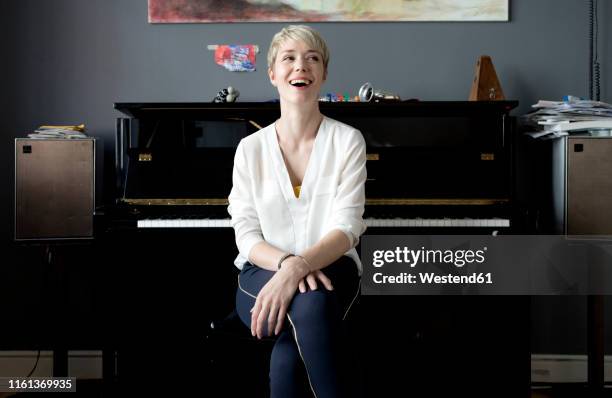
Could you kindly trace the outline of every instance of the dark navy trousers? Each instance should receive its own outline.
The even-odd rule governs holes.
[[[298,289],[291,303],[281,332],[275,341],[270,360],[270,390],[272,398],[281,397],[286,398],[303,396],[304,377],[316,398],[345,397],[347,385],[342,370],[347,368],[341,345],[344,340],[344,326],[342,322],[359,294],[359,278],[356,265],[351,258],[343,256],[338,260],[321,270],[331,280],[334,290],[328,291],[319,281],[317,290],[300,293]],[[254,307],[256,295],[275,273],[247,263],[240,273],[236,299],[237,312],[243,323],[250,328],[251,320],[250,310]],[[266,324],[264,332],[268,333]]]

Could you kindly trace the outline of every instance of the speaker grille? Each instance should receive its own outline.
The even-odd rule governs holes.
[[[567,233],[571,235],[612,235],[612,138],[585,138],[571,137],[568,139],[567,190]]]
[[[95,202],[95,139],[52,140],[18,139],[15,143],[15,236],[16,240],[89,238],[93,236],[93,217]]]

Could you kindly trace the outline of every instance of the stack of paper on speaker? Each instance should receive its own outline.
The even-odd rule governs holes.
[[[29,138],[40,139],[66,139],[83,138],[87,138],[87,135],[85,133],[85,124],[70,126],[72,125],[60,126],[41,126],[32,133],[27,135]]]

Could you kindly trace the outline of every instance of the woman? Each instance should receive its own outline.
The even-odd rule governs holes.
[[[279,92],[281,115],[277,121],[241,141],[235,155],[232,190],[229,197],[229,208],[239,253],[234,264],[241,269],[236,301],[239,316],[256,338],[277,335],[270,362],[270,388],[272,397],[296,397],[300,377],[306,377],[314,395],[319,398],[343,396],[345,385],[341,382],[340,371],[341,357],[339,348],[341,323],[358,294],[361,264],[354,248],[366,227],[362,218],[365,200],[366,160],[364,140],[358,130],[322,115],[318,105],[319,91],[327,76],[329,52],[324,41],[316,31],[306,26],[287,26],[274,36],[268,53],[269,79]]]

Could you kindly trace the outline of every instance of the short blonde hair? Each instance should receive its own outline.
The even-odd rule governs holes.
[[[310,27],[305,25],[290,25],[285,27],[279,32],[275,34],[271,42],[267,56],[268,66],[271,70],[276,59],[280,45],[287,40],[301,41],[308,45],[312,49],[320,53],[322,57],[325,73],[327,69],[330,57],[329,50],[323,38],[317,31]]]

